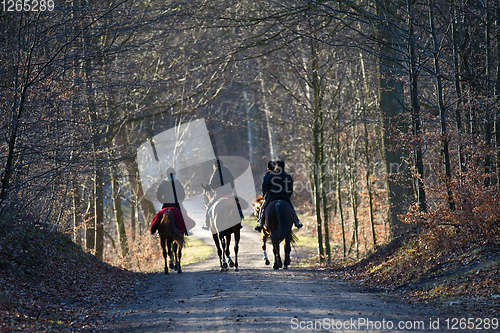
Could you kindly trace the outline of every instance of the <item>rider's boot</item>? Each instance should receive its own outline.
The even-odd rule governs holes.
[[[207,230],[209,230],[208,222],[208,218],[209,218],[207,214],[206,217],[206,218],[204,223],[202,227],[202,229]]]
[[[254,231],[255,229],[256,231],[261,232],[264,225],[264,221],[263,219],[259,219],[259,223],[254,227]]]
[[[294,224],[297,229],[301,229],[299,228],[303,227],[303,225],[299,220],[297,215],[294,223]]]
[[[258,222],[257,226],[254,227],[254,230],[261,232],[263,227],[265,223],[264,212],[263,207],[264,209],[264,205],[263,205],[260,210],[258,218]]]

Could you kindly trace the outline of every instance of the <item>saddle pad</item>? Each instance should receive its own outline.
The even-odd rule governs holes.
[[[237,208],[236,201],[231,197],[224,197],[219,199],[212,205],[208,211],[208,214],[211,221],[211,230],[213,233],[222,231],[231,227],[241,222]]]
[[[155,233],[159,224],[160,223],[163,216],[163,213],[167,210],[171,210],[174,215],[175,224],[177,228],[180,232],[185,233],[187,230],[185,225],[183,216],[182,212],[178,209],[174,207],[168,207],[159,211],[155,216],[152,221],[151,230],[151,234]]]

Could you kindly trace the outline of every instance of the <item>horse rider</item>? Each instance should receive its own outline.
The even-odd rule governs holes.
[[[222,187],[230,183],[230,188],[225,192],[228,196],[234,194],[234,188],[235,190],[234,181],[234,177],[229,169],[221,160],[217,158],[214,162],[213,167],[213,171],[208,184],[212,190],[219,189],[219,195]],[[209,230],[209,216],[207,211],[206,216],[205,222],[201,228],[205,230]],[[244,217],[242,211],[238,198],[235,194],[235,199],[241,219]],[[240,221],[240,228],[243,227]],[[213,199],[216,200],[217,196]]]
[[[156,193],[158,201],[163,204],[161,209],[170,208],[176,208],[183,213],[182,215],[184,220],[187,219],[190,225],[194,225],[194,222],[187,214],[185,209],[182,204],[182,202],[185,198],[185,192],[184,188],[182,184],[179,180],[175,178],[176,172],[174,168],[169,168],[167,171],[167,179],[162,182],[159,186]],[[182,232],[189,236],[191,233],[187,231],[186,225],[186,221],[184,221],[184,228],[180,228]],[[153,228],[152,231],[153,234]]]
[[[300,222],[291,201],[291,197],[293,193],[293,180],[290,174],[285,171],[285,161],[280,160],[276,161],[274,170],[267,175],[264,176],[262,187],[263,195],[267,195],[267,199],[261,208],[259,224],[253,229],[260,232],[264,225],[265,221],[263,212],[268,203],[277,200],[283,200],[289,203],[292,208],[294,215],[294,224],[297,228],[301,228],[303,226]],[[268,162],[268,170],[270,166]]]
[[[156,193],[158,201],[163,204],[162,209],[169,207],[173,207],[180,210],[184,210],[181,204],[185,197],[185,192],[184,188],[182,184],[179,180],[175,178],[176,172],[174,168],[169,168],[167,171],[167,179],[162,182],[159,186]]]

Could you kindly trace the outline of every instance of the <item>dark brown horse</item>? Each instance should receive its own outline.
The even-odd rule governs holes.
[[[165,274],[168,274],[168,268],[175,270],[179,273],[182,273],[181,264],[182,249],[184,244],[184,234],[176,227],[175,222],[174,213],[169,209],[164,211],[157,229],[160,236],[160,242],[163,252],[165,267]],[[169,258],[168,267],[167,264],[167,254]]]
[[[227,271],[230,267],[234,267],[236,272],[238,269],[238,256],[240,236],[240,224],[231,223],[231,226],[222,230],[218,226],[217,219],[224,219],[230,221],[241,221],[238,209],[236,205],[234,196],[220,197],[217,198],[215,194],[208,185],[204,185],[202,183],[204,201],[207,211],[211,211],[210,215],[215,215],[215,220],[209,217],[210,221],[209,226],[212,233],[213,239],[216,246],[220,264],[220,272]],[[230,255],[231,235],[234,235],[234,263]]]
[[[266,239],[270,236],[273,247],[274,260],[273,267],[275,269],[284,268],[282,269],[287,269],[291,262],[290,256],[291,248],[291,243],[295,242],[296,238],[292,231],[292,228],[294,215],[292,206],[286,200],[276,200],[269,203],[266,208],[264,213],[266,226],[263,229],[263,247],[266,264],[268,264],[267,256],[265,250]],[[284,240],[285,242],[284,246],[285,258],[283,263],[280,254],[280,243]]]

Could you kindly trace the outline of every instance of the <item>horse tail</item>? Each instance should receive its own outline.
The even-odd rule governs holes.
[[[271,234],[271,240],[280,242],[283,241],[291,231],[292,221],[288,203],[280,201],[277,201],[274,207],[275,211],[278,221],[279,226],[276,232]],[[292,240],[294,236],[292,232]]]
[[[179,245],[181,247],[183,246],[184,242],[184,233],[183,233],[176,227],[175,222],[174,213],[169,209],[164,212],[164,215],[162,219],[162,223],[165,223],[168,232],[174,239]]]

